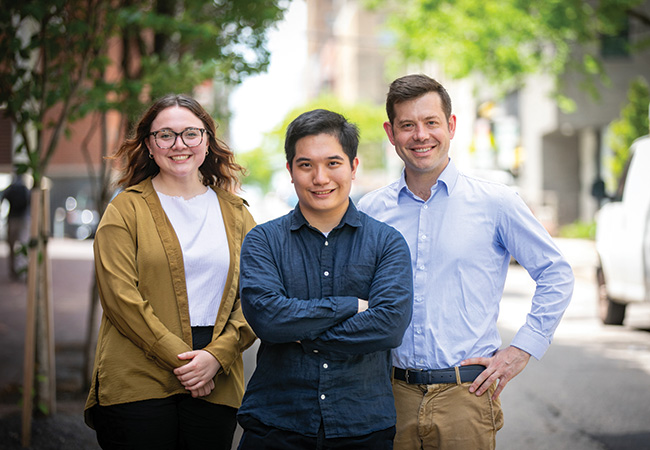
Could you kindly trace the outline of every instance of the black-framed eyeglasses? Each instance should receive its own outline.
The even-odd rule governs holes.
[[[183,143],[188,147],[195,147],[201,144],[203,140],[203,134],[206,130],[203,128],[199,128],[189,127],[178,133],[170,129],[164,129],[148,133],[149,135],[153,135],[157,146],[161,149],[169,149],[174,145],[179,135]]]

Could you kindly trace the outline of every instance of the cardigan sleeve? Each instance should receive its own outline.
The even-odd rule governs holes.
[[[177,354],[192,350],[190,346],[166,327],[156,314],[148,299],[144,298],[138,288],[139,278],[137,267],[137,241],[134,228],[116,206],[115,202],[108,205],[96,234],[94,244],[96,278],[103,310],[109,321],[118,331],[143,350],[146,356],[165,369],[172,370],[188,362],[178,359]]]

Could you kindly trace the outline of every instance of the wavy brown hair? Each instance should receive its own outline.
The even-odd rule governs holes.
[[[217,126],[212,118],[202,106],[192,97],[182,94],[170,94],[156,100],[141,117],[135,129],[135,135],[125,140],[116,153],[110,158],[120,160],[125,164],[117,184],[124,188],[134,185],[149,177],[156,175],[160,170],[154,160],[150,158],[146,142],[149,137],[152,123],[160,112],[167,108],[177,106],[185,108],[190,111],[203,122],[208,140],[208,153],[203,164],[199,168],[202,178],[202,183],[207,186],[216,186],[231,192],[236,192],[241,186],[239,175],[243,174],[245,169],[235,162],[235,158],[233,153],[224,142],[216,138],[216,130]]]

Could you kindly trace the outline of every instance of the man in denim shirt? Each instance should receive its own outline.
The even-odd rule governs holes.
[[[245,317],[261,340],[256,369],[248,385],[238,419],[244,430],[239,449],[392,449],[395,427],[395,411],[390,380],[391,372],[390,349],[400,344],[412,313],[412,274],[408,246],[398,231],[358,211],[348,196],[357,168],[358,129],[341,115],[327,110],[314,110],[301,115],[288,126],[285,143],[287,164],[299,201],[297,207],[289,214],[256,227],[247,235],[241,250],[241,301]]]

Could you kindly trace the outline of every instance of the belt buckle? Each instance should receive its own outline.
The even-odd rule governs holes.
[[[421,372],[424,370],[422,369],[405,369],[405,380],[407,384],[410,384],[409,379],[409,372]]]

